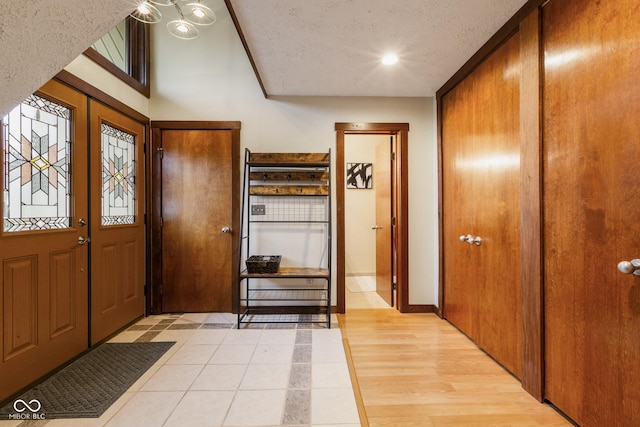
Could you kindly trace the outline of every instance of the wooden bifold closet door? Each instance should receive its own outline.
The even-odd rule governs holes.
[[[520,235],[519,231],[520,203],[519,182],[520,174],[519,113],[519,34],[516,33],[487,59],[468,77],[443,97],[442,130],[444,285],[444,316],[516,376],[520,375],[521,360],[520,355],[521,336],[520,313]]]

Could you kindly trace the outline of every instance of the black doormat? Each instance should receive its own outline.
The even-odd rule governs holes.
[[[105,343],[92,350],[21,395],[0,409],[0,420],[75,418],[97,418],[108,408],[176,342],[137,342],[135,343]]]

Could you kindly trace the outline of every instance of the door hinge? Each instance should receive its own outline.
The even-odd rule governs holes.
[[[159,223],[160,227],[163,227],[163,219],[161,216],[159,219]]]
[[[394,282],[392,285],[392,289],[395,290],[397,290],[397,283]]]
[[[393,152],[392,151],[391,156],[392,161],[395,161],[396,159],[396,154],[397,153]]]
[[[391,220],[391,224],[392,226],[396,226],[396,217],[392,217]]]
[[[157,147],[156,150],[160,155],[160,158],[163,159],[164,151],[163,152],[163,147]]]

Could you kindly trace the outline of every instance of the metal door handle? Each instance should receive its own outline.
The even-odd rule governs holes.
[[[83,245],[90,242],[90,238],[89,237],[79,236],[78,239],[78,245],[82,246]]]
[[[222,226],[221,232],[224,233],[230,233],[231,231],[230,227],[226,226],[224,226],[223,228]]]
[[[377,225],[375,225],[370,228],[374,230],[380,229],[383,228]]]
[[[474,237],[470,234],[465,235],[467,236],[463,235],[459,236],[459,240],[462,242],[465,242],[469,244],[474,244],[478,246],[480,246],[482,242],[482,238],[479,236]]]
[[[622,261],[618,263],[617,267],[619,271],[625,274],[632,274],[640,276],[640,259],[634,259],[630,261]]]

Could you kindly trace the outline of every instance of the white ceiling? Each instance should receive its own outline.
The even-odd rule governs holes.
[[[268,95],[369,96],[432,96],[527,0],[226,0],[234,11]],[[135,4],[134,0],[32,0],[10,3],[4,0],[0,25],[0,114],[11,108],[55,75],[99,38],[129,14]],[[385,67],[379,63],[381,54],[394,51],[401,59],[394,67]],[[216,4],[223,0],[204,0]]]
[[[268,95],[341,96],[431,96],[494,34],[525,4],[526,0],[346,0],[228,0],[236,16],[266,91]],[[399,58],[399,62],[391,67],[380,64],[382,55],[393,51]]]

